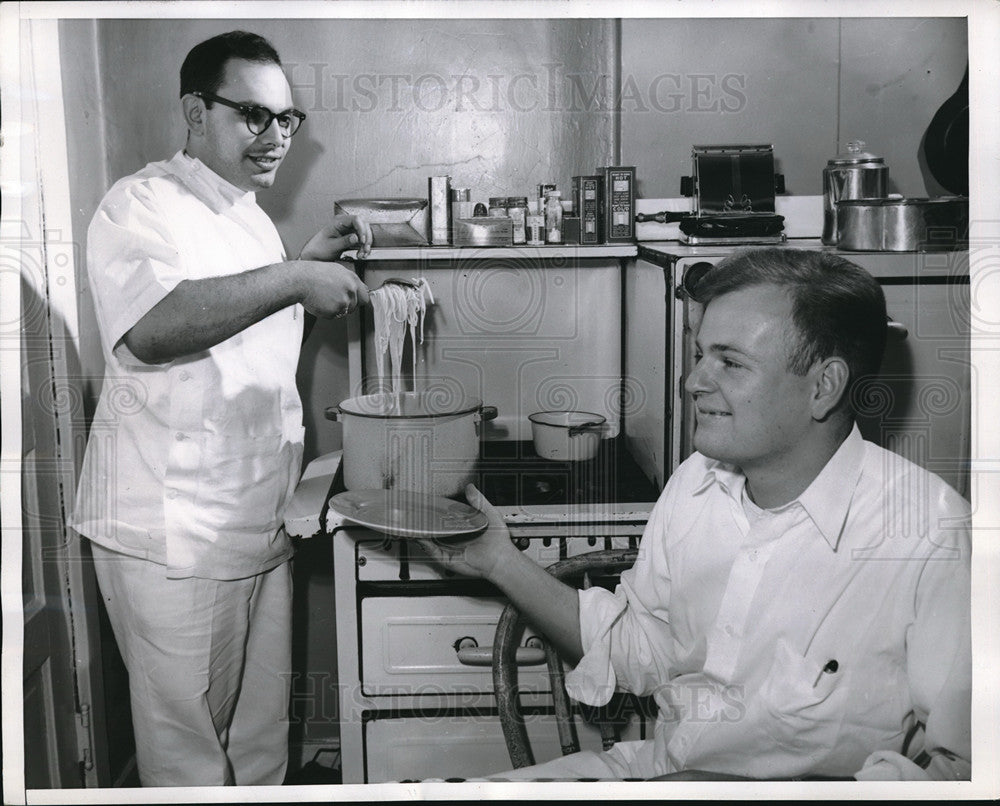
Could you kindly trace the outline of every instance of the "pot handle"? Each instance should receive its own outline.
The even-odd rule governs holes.
[[[334,406],[325,408],[325,415],[326,419],[334,421],[338,421],[339,417],[339,411],[337,407]]]
[[[498,415],[498,410],[496,406],[489,405],[485,406],[482,406],[479,413],[480,417],[480,421],[486,421],[496,419]]]
[[[571,437],[577,436],[588,431],[599,431],[603,430],[604,422],[597,421],[594,421],[569,427],[568,432],[568,436]]]
[[[887,322],[887,334],[890,339],[896,341],[904,341],[908,336],[908,329],[903,323],[889,319]]]

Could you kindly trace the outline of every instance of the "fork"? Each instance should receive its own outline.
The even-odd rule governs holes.
[[[413,288],[420,288],[419,284],[416,282],[396,277],[391,277],[384,280],[380,287],[388,285],[398,285]]]

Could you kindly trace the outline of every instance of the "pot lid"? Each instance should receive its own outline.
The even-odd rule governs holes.
[[[834,165],[846,165],[864,163],[884,163],[883,158],[872,153],[864,150],[865,142],[861,140],[852,140],[847,143],[846,150],[837,155],[834,159],[829,160],[829,164]]]
[[[338,409],[343,413],[364,417],[383,418],[429,418],[463,414],[480,410],[483,402],[477,398],[452,394],[447,390],[441,390],[436,392],[378,393],[349,398],[338,405]]]

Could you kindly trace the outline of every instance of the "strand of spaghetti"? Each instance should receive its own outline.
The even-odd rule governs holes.
[[[384,359],[388,344],[387,318],[386,313],[387,295],[380,293],[376,290],[370,293],[370,302],[373,312],[375,351],[376,365],[379,387],[381,388],[385,374]]]
[[[393,392],[402,392],[402,361],[410,301],[414,289],[396,285],[394,288],[396,296],[395,321],[398,325],[393,331],[393,338],[390,342],[390,356],[393,367]]]
[[[413,366],[414,388],[416,388],[417,368],[417,343],[416,328],[419,323],[420,336],[419,341],[421,345],[424,340],[424,324],[427,302],[434,304],[433,294],[426,278],[412,278],[416,285],[416,293],[410,295],[411,309],[408,313],[408,320],[410,325],[411,345],[413,349]]]
[[[413,351],[413,367],[414,387],[416,386],[417,342],[416,329],[419,324],[421,344],[423,340],[423,322],[426,309],[425,292],[433,305],[433,296],[425,278],[414,279],[415,287],[406,287],[395,284],[384,285],[370,292],[373,313],[376,360],[379,388],[384,390],[385,372],[384,353],[389,352],[391,392],[402,392],[402,358],[406,333],[408,324]]]
[[[385,376],[384,355],[389,350],[391,354],[390,345],[396,340],[398,327],[393,324],[399,320],[398,311],[400,296],[392,286],[386,286],[372,292],[371,296],[375,329],[376,351],[376,362],[379,379],[379,387],[383,389]]]

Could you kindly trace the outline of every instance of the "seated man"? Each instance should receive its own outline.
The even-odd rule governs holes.
[[[938,477],[862,438],[851,410],[852,392],[862,378],[877,373],[885,343],[887,318],[882,288],[866,271],[835,255],[781,248],[746,251],[721,262],[701,279],[695,293],[705,307],[697,339],[697,362],[685,384],[695,403],[695,452],[676,470],[651,514],[636,563],[613,593],[596,587],[580,592],[555,580],[513,546],[501,518],[473,487],[469,502],[487,511],[492,521],[486,533],[456,547],[427,542],[429,552],[456,570],[485,577],[500,588],[576,667],[566,678],[570,695],[589,704],[606,703],[616,688],[654,696],[659,708],[653,739],[619,743],[605,753],[584,752],[505,774],[501,778],[746,778],[969,779],[971,686],[970,611],[970,513],[968,503]]]

